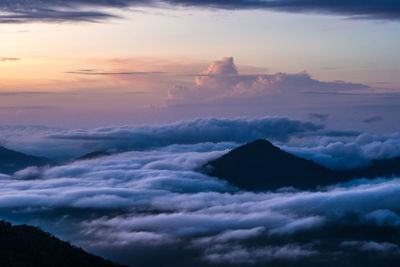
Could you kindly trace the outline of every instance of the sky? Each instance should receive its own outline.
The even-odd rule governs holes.
[[[20,152],[49,158],[55,165],[42,167],[32,166],[11,174],[0,174],[0,218],[14,223],[35,225],[96,255],[134,266],[201,266],[237,265],[260,266],[380,266],[400,262],[400,180],[398,176],[388,177],[362,178],[309,190],[300,190],[292,187],[262,192],[250,192],[198,171],[207,163],[239,146],[257,139],[267,139],[283,150],[335,170],[358,169],[369,165],[372,161],[400,156],[400,3],[396,0],[202,0],[0,0],[0,145]],[[76,160],[81,156],[94,151],[105,151],[111,154],[94,159]]]
[[[66,2],[62,1],[29,0],[25,1],[6,1],[0,4],[0,123],[4,125],[40,125],[69,128],[127,124],[164,123],[210,116],[231,117],[283,116],[298,119],[315,121],[322,120],[332,128],[354,128],[371,131],[390,132],[398,130],[400,72],[398,48],[400,44],[398,5],[395,1],[368,1],[362,5],[352,1],[320,4],[316,1],[180,1],[91,1],[79,0]],[[254,85],[255,81],[278,73],[293,75],[308,74],[313,81],[292,81],[276,85]],[[210,72],[209,67],[218,62],[229,62],[237,71],[226,75],[215,70]],[[191,91],[209,92],[200,97]],[[336,81],[343,81],[347,86],[338,85]]]

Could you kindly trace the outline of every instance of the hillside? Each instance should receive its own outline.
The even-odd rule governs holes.
[[[394,157],[396,158],[381,159],[372,161],[371,164],[363,168],[338,172],[342,176],[355,178],[358,177],[372,178],[377,177],[383,177],[400,176],[400,157]]]
[[[35,227],[24,225],[13,226],[9,223],[4,221],[0,221],[0,266],[5,267],[67,267],[110,267],[121,266],[97,256],[90,254],[79,248],[73,246],[66,242],[62,241],[50,234]]]
[[[4,147],[0,146],[0,173],[11,174],[19,170],[32,166],[39,166],[52,165],[53,163],[49,159],[42,157],[38,157],[11,150]]]

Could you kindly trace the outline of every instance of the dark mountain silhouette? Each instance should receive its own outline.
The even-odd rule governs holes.
[[[337,171],[329,169],[310,160],[304,159],[283,151],[268,141],[264,140],[257,140],[248,144],[239,147],[231,151],[217,159],[210,162],[203,166],[202,171],[210,175],[224,179],[242,189],[254,191],[259,191],[272,190],[284,187],[293,187],[301,189],[314,189],[319,186],[324,186],[362,177],[370,178],[380,176],[385,177],[389,177],[393,175],[400,175],[400,157],[391,159],[374,160],[371,165],[360,169],[341,171]]]
[[[331,184],[336,181],[336,173],[333,171],[310,160],[304,159],[283,151],[266,140],[256,140],[256,141],[239,147],[217,159],[208,163],[204,169],[210,175],[225,179],[240,188],[253,191],[277,189],[282,187],[311,188],[317,185]]]
[[[83,160],[93,159],[100,158],[100,157],[112,155],[113,154],[109,152],[104,150],[99,150],[101,151],[96,151],[88,153],[82,156],[75,159],[76,161]]]
[[[11,150],[4,147],[0,146],[0,173],[11,174],[19,170],[32,166],[38,166],[53,165],[53,162],[46,158],[29,155]]]
[[[367,167],[351,170],[339,171],[338,174],[343,176],[352,178],[361,177],[369,178],[380,177],[390,177],[396,175],[400,175],[400,157],[396,157],[394,158],[373,160],[370,165],[366,166]]]
[[[24,225],[13,226],[9,223],[4,221],[0,221],[0,266],[5,267],[52,267],[56,266],[61,267],[109,267],[122,266],[88,253],[83,250],[68,243],[60,240],[54,236],[35,227]]]

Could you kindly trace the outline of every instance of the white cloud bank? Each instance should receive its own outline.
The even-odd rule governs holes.
[[[123,261],[137,264],[150,259],[165,249],[183,246],[182,254],[187,250],[197,252],[193,260],[205,263],[217,263],[260,264],[269,262],[313,259],[324,254],[323,242],[334,242],[329,239],[329,233],[340,234],[340,230],[332,230],[328,227],[356,227],[363,226],[396,229],[400,223],[400,203],[396,200],[400,195],[400,178],[366,181],[362,180],[346,185],[334,186],[322,191],[276,192],[255,193],[239,191],[223,181],[197,173],[194,169],[226,152],[233,145],[228,143],[190,145],[174,145],[152,150],[127,152],[91,160],[80,161],[61,166],[40,170],[31,168],[14,176],[0,176],[0,213],[2,217],[43,225],[56,233],[66,237],[74,243],[119,260],[117,249],[132,257]],[[152,257],[127,253],[141,248],[151,252]],[[353,249],[349,244],[334,243],[336,250]],[[363,250],[375,247],[380,254],[378,245],[367,244]],[[317,240],[318,231],[324,231],[321,240]],[[297,236],[304,234],[308,237],[305,241]]]
[[[377,134],[349,131],[334,131],[324,129],[324,125],[277,117],[247,118],[228,119],[224,118],[206,118],[161,125],[132,125],[73,130],[57,129],[35,126],[0,126],[0,144],[12,149],[26,153],[48,157],[52,159],[69,160],[90,152],[101,150],[109,150],[113,152],[120,152],[136,150],[150,150],[172,145],[189,145],[202,144],[203,152],[218,144],[221,149],[231,148],[258,139],[268,139],[286,151],[315,161],[330,168],[339,169],[354,168],[367,165],[371,160],[400,156],[400,133],[384,134]]]
[[[265,117],[252,119],[240,118],[233,119],[219,118],[206,118],[161,125],[132,125],[83,129],[69,130],[30,126],[0,126],[0,143],[8,147],[28,153],[57,158],[69,158],[97,150],[140,150],[176,144],[192,144],[212,142],[212,143],[229,142],[240,144],[263,138],[280,141],[286,141],[292,136],[317,131],[323,129],[323,125],[276,117]]]

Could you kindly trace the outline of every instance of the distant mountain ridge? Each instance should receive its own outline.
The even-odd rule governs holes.
[[[100,151],[96,151],[88,153],[79,157],[75,159],[75,161],[86,160],[95,159],[106,156],[112,155],[112,153],[108,151],[104,150],[98,150]]]
[[[342,171],[338,171],[338,175],[343,175],[347,177],[363,177],[367,178],[382,177],[390,177],[393,175],[400,175],[400,157],[391,158],[385,159],[374,160],[368,165],[362,168],[347,170]]]
[[[217,159],[209,162],[203,166],[202,171],[209,175],[224,179],[242,189],[254,191],[258,191],[273,190],[284,187],[293,187],[301,189],[314,189],[318,186],[324,186],[346,181],[354,178],[361,177],[370,178],[380,176],[389,177],[393,175],[400,175],[400,157],[391,159],[374,160],[371,165],[360,169],[341,171],[332,170],[314,162],[291,154],[282,150],[266,140],[260,139],[236,148]]]
[[[46,158],[29,155],[19,152],[8,149],[4,147],[0,146],[0,173],[8,174],[12,174],[17,171],[32,166],[38,166],[53,165],[54,163],[50,160]]]
[[[35,227],[24,225],[15,226],[7,222],[0,220],[0,266],[5,267],[72,267],[112,267],[121,266],[97,256],[88,253],[81,249],[59,239],[54,236]]]

